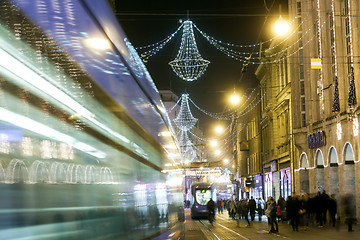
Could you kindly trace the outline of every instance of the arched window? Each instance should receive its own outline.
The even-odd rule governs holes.
[[[322,152],[319,148],[316,153],[315,161],[316,165],[316,167],[324,167],[324,160]]]
[[[305,169],[309,168],[309,166],[308,159],[305,153],[302,153],[301,157],[300,155],[300,168]]]
[[[338,158],[336,150],[334,147],[331,147],[329,151],[328,160],[329,163],[331,167],[334,166],[338,166]]]
[[[345,165],[346,164],[353,164],[354,162],[354,156],[353,149],[350,143],[346,143],[345,147],[344,148],[344,152],[343,157]]]

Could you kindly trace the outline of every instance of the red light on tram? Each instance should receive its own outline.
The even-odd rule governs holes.
[[[195,206],[195,208],[198,208],[198,206]]]
[[[208,188],[211,188],[211,186],[208,186]]]
[[[195,187],[198,188],[198,186]]]

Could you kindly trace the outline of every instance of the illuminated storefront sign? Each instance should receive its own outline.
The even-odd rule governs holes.
[[[325,145],[325,135],[324,131],[319,131],[321,132],[314,133],[309,135],[308,138],[308,146],[309,148],[313,148],[320,147]]]

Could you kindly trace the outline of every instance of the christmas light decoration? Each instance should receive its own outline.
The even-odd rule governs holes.
[[[341,123],[337,123],[337,129],[336,132],[338,141],[339,140],[341,140],[342,134],[342,130]]]
[[[359,123],[357,117],[354,117],[353,120],[353,132],[354,136],[358,136],[359,132]]]
[[[320,4],[320,0],[317,0],[317,17],[318,17],[317,21],[317,25],[318,43],[318,56],[321,60],[322,58],[322,46],[321,37],[322,33],[321,20]],[[323,68],[320,68],[319,79],[318,84],[319,94],[319,100],[321,112],[324,113],[324,102],[323,87],[324,89],[323,82]]]
[[[181,102],[180,109],[179,113],[175,119],[173,120],[178,128],[182,131],[188,131],[192,129],[195,125],[197,121],[197,119],[193,117],[193,116],[190,110],[188,101],[189,95],[187,94],[183,94],[181,98]]]
[[[336,112],[340,111],[339,97],[339,93],[338,84],[337,76],[335,76],[334,81],[333,93],[333,97],[332,112]]]
[[[351,109],[355,106],[357,102],[356,99],[355,86],[354,75],[354,71],[353,67],[350,68],[349,85],[349,90],[348,105]]]
[[[182,79],[186,81],[193,81],[198,79],[205,72],[208,65],[211,62],[203,59],[198,51],[193,31],[193,26],[192,21],[188,20],[184,22],[183,33],[180,47],[177,55],[175,59],[169,63],[175,73]]]
[[[150,57],[151,57],[160,51],[169,41],[173,39],[173,38],[183,26],[183,24],[180,26],[179,26],[177,30],[173,33],[168,36],[164,39],[156,43],[147,45],[148,46],[138,47],[135,49],[139,50],[143,50],[148,49],[140,54],[141,59],[145,62],[147,62]]]

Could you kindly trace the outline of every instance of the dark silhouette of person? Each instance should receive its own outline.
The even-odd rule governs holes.
[[[252,196],[251,199],[249,201],[248,205],[250,213],[251,221],[254,221],[255,217],[256,203],[254,199],[253,198]]]
[[[335,227],[336,221],[337,206],[337,202],[335,196],[335,194],[332,194],[330,198],[329,197],[328,202],[327,204],[329,212],[330,218],[331,223],[333,227]]]
[[[352,226],[355,220],[356,220],[355,215],[355,208],[356,210],[355,203],[355,199],[353,194],[352,193],[348,193],[343,196],[342,202],[344,209],[345,217],[346,217],[345,221],[348,225],[348,232],[353,232]]]
[[[293,231],[298,231],[299,221],[299,215],[300,203],[297,198],[295,194],[294,194],[290,197],[289,197],[286,203],[286,210],[287,218],[289,219],[293,229]]]
[[[268,208],[269,208],[269,219],[270,217],[271,231],[270,229],[269,233],[277,233],[278,231],[278,224],[276,218],[276,214],[277,210],[276,203],[272,197],[271,196],[270,200]]]
[[[208,213],[209,213],[208,217],[209,221],[211,224],[212,225],[214,224],[212,223],[214,219],[215,213],[215,209],[216,205],[214,201],[213,202],[212,197],[208,202],[206,206],[207,206]]]

